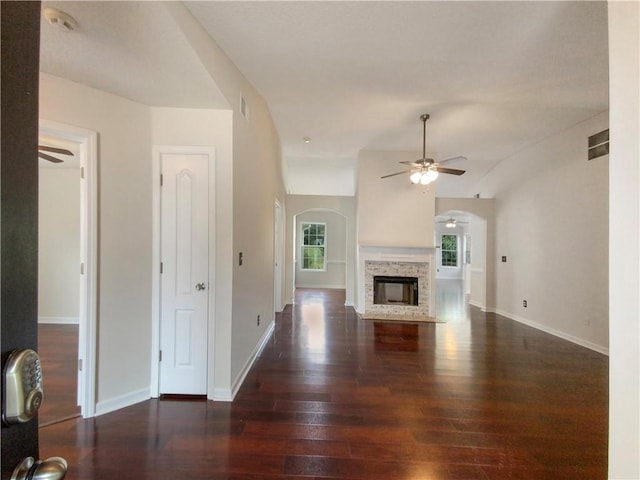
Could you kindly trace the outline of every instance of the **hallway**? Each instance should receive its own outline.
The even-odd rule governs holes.
[[[382,479],[386,480],[473,479],[604,479],[607,475],[607,357],[499,316],[471,307],[469,318],[443,323],[388,323],[360,320],[351,307],[344,307],[344,290],[296,290],[296,302],[277,317],[274,334],[253,366],[233,403],[190,401],[151,400],[94,419],[72,420],[40,429],[41,458],[60,454],[71,463],[67,479],[188,478],[265,480],[284,479]]]
[[[470,321],[470,310],[468,302],[468,296],[464,291],[464,284],[462,280],[452,279],[436,279],[436,318],[441,321],[448,322]]]

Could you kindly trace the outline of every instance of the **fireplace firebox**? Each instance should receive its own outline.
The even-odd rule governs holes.
[[[418,277],[384,276],[373,276],[374,296],[373,303],[379,305],[399,305],[418,306]]]

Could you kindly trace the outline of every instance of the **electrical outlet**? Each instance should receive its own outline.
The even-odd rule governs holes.
[[[257,315],[257,326],[260,326],[260,315]]]
[[[591,325],[591,321],[590,317],[585,317],[584,321],[584,325],[586,326],[590,326]]]
[[[527,300],[523,300],[523,307],[525,307],[526,309],[527,305]]]
[[[239,252],[238,260],[239,266],[242,266],[243,264],[243,252]]]
[[[507,258],[506,256],[502,256],[501,259],[502,262],[507,262]]]

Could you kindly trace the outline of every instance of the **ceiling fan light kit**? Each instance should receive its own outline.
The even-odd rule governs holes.
[[[382,179],[411,172],[410,181],[414,184],[427,185],[435,181],[438,177],[439,173],[443,173],[457,175],[462,175],[466,171],[456,169],[440,167],[445,163],[457,160],[466,160],[467,157],[459,156],[438,162],[431,158],[426,158],[426,121],[430,118],[430,114],[423,114],[419,117],[423,123],[423,143],[422,158],[416,161],[401,161],[400,163],[412,166],[412,169],[394,173],[387,175],[381,177]]]
[[[429,168],[425,168],[415,172],[410,175],[410,179],[413,184],[419,184],[426,185],[433,182],[437,179],[439,174],[437,170]]]

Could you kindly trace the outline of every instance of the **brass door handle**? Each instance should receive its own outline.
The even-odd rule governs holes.
[[[37,461],[32,457],[27,457],[15,468],[10,480],[61,480],[66,476],[67,470],[67,464],[66,460],[60,457],[52,457],[42,461]]]

